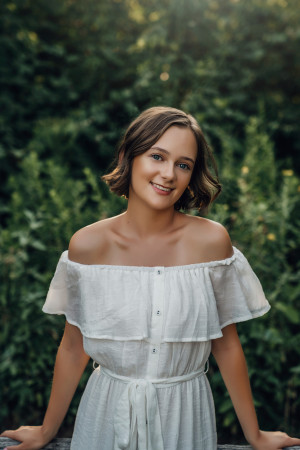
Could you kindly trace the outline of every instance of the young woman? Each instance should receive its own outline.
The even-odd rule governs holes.
[[[193,117],[173,108],[155,107],[145,111],[130,125],[120,146],[114,171],[103,177],[113,191],[128,198],[128,208],[123,214],[97,222],[78,231],[71,239],[68,252],[62,253],[43,310],[52,314],[66,314],[66,326],[56,359],[51,397],[42,427],[21,427],[15,431],[7,431],[1,434],[22,442],[19,446],[11,446],[13,450],[40,449],[55,436],[62,422],[79,381],[90,357],[94,360],[97,366],[91,375],[79,407],[71,446],[72,450],[147,450],[216,450],[217,444],[213,399],[206,376],[208,357],[212,351],[220,369],[247,441],[257,450],[273,450],[300,444],[300,440],[279,432],[265,432],[259,430],[251,393],[245,360],[234,323],[263,315],[270,307],[263,293],[260,283],[242,253],[232,246],[227,232],[222,225],[210,220],[181,213],[180,209],[196,208],[203,210],[215,199],[221,190],[217,177],[210,172],[208,165],[213,159],[199,126]]]

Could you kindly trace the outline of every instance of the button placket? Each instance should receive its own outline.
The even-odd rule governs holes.
[[[164,275],[165,275],[163,267],[155,268],[153,275],[153,282],[152,315],[151,319],[150,340],[153,344],[149,346],[150,355],[149,370],[154,378],[157,376],[160,349],[160,345],[162,337],[163,321],[164,290]]]

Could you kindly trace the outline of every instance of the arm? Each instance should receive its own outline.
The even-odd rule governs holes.
[[[84,352],[81,332],[77,327],[66,322],[64,334],[58,350],[54,370],[54,374],[52,388],[48,406],[42,426],[34,427],[21,427],[17,430],[13,431],[9,430],[1,434],[2,438],[3,436],[23,442],[21,445],[8,447],[13,450],[36,450],[41,448],[55,436],[64,418],[84,370],[90,357]]]
[[[224,381],[229,393],[235,410],[244,433],[245,437],[255,450],[276,450],[286,446],[300,445],[300,439],[291,438],[284,433],[278,432],[266,432],[259,430],[256,413],[253,402],[247,367],[244,355],[236,329],[235,324],[227,326],[223,330],[223,338],[212,340],[212,352],[218,365]]]
[[[67,412],[69,406],[84,370],[89,360],[89,356],[84,352],[82,336],[80,331],[77,327],[66,322],[65,331],[56,358],[52,388],[48,408],[46,412],[43,424],[43,429],[54,437],[57,432]]]

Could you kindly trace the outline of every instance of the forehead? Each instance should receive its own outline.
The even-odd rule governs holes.
[[[178,153],[182,156],[189,156],[196,159],[198,148],[196,139],[191,129],[187,127],[172,126],[167,129],[165,133],[155,142],[154,146],[158,146],[172,153]]]

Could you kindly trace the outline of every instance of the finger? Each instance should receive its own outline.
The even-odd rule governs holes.
[[[17,431],[13,430],[5,430],[0,436],[2,437],[6,437],[12,439],[16,439],[16,435]]]
[[[298,438],[289,437],[289,442],[290,444],[295,446],[296,445],[300,445],[300,439]]]
[[[25,450],[26,448],[22,442],[21,444],[7,447],[7,450]]]
[[[10,431],[11,430],[7,430],[3,431],[0,435],[0,437],[7,437],[6,434],[6,433]]]
[[[296,438],[293,438],[289,436],[287,436],[282,442],[282,444],[281,444],[284,450],[287,447],[299,446],[300,444],[300,439]]]

